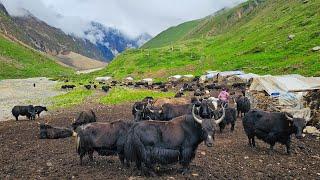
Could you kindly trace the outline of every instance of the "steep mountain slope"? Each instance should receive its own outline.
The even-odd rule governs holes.
[[[94,39],[96,45],[100,50],[103,54],[103,55],[106,59],[111,60],[120,53],[124,51],[129,48],[138,48],[145,42],[150,39],[151,39],[151,36],[147,34],[143,34],[139,36],[136,38],[131,38],[124,34],[119,30],[114,28],[106,27],[99,23],[95,22],[91,22],[91,27],[89,30],[85,31],[85,33],[90,39]]]
[[[12,17],[8,15],[4,10],[0,14],[0,29],[3,34],[14,39],[21,41],[26,44],[38,50],[48,53],[52,55],[56,55],[65,50],[70,50],[84,55],[95,59],[104,60],[103,54],[96,47],[96,45],[87,40],[85,40],[67,35],[59,29],[52,27],[48,25],[44,22],[38,19],[31,14],[23,17]]]
[[[231,9],[225,8],[218,11],[211,15],[201,19],[192,21],[186,22],[174,27],[170,27],[169,29],[162,32],[154,38],[147,42],[142,48],[151,48],[162,47],[180,41],[196,38],[207,37],[218,34],[223,33],[231,29],[234,25],[238,25],[248,20],[247,17],[254,13],[255,9],[259,6],[260,7],[267,0],[250,0],[244,3],[243,3],[236,7]]]
[[[57,56],[58,60],[64,64],[74,68],[74,69],[79,70],[85,70],[101,68],[106,66],[107,64],[107,63],[92,59],[89,58],[77,53],[73,52],[66,51],[58,55]]]
[[[192,73],[199,74],[208,69],[225,70],[241,69],[250,72],[262,74],[273,74],[296,73],[304,75],[315,75],[320,76],[320,52],[311,50],[316,46],[320,46],[320,10],[320,0],[314,0],[305,1],[297,0],[266,0],[264,1],[249,1],[231,9],[221,11],[212,16],[206,18],[195,27],[182,35],[183,40],[176,41],[172,45],[160,48],[153,48],[137,50],[130,50],[117,57],[101,74],[109,74],[119,78],[129,75],[140,77],[150,76],[157,77],[164,77],[178,73]],[[164,44],[157,44],[156,47],[162,46]],[[214,20],[211,22],[207,18]]]
[[[119,53],[128,48],[139,48],[143,43],[151,38],[150,36],[145,36],[144,34],[136,38],[130,38],[116,29],[106,27],[96,22],[88,23],[87,30],[84,30],[85,37],[77,37],[73,35],[69,35],[61,30],[51,26],[32,15],[29,11],[25,10],[25,16],[16,17],[16,16],[11,17],[2,4],[0,2],[0,31],[5,35],[13,40],[20,41],[36,49],[47,53],[51,55],[57,55],[65,51],[72,51],[90,58],[103,61],[110,61]]]
[[[174,43],[180,40],[183,40],[185,35],[189,32],[194,28],[198,26],[202,21],[203,20],[195,20],[193,21],[187,22],[179,25],[175,27],[171,27],[168,29],[162,32],[152,39],[144,44],[142,47],[143,48],[147,48],[160,47],[164,46],[169,45],[172,43]]]
[[[68,76],[74,73],[71,69],[59,65],[53,60],[48,58],[40,53],[26,47],[20,44],[11,41],[0,35],[0,79],[19,78],[37,77],[41,77],[45,76],[47,77]]]

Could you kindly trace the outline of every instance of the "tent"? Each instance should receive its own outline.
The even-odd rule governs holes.
[[[147,85],[152,85],[153,81],[153,79],[151,78],[144,78],[146,79],[142,79],[142,82],[149,84]]]
[[[235,75],[235,77],[239,77],[238,78],[242,80],[240,81],[247,83],[252,79],[258,77],[259,77],[259,75],[251,73],[247,73],[249,74],[245,74]]]
[[[94,79],[97,81],[109,81],[113,78],[108,76],[107,76],[105,77],[98,77]]]
[[[303,96],[306,95],[307,91],[318,89],[320,89],[320,77],[306,77],[295,74],[291,74],[293,75],[273,76],[269,75],[257,77],[254,78],[252,83],[250,87],[250,91],[264,91],[270,96],[274,98],[278,98],[279,105],[299,109],[303,108]]]
[[[134,79],[131,77],[126,77],[124,80],[127,82],[133,82]]]
[[[173,75],[175,76],[170,76],[168,79],[171,81],[177,81],[181,79],[182,77],[182,75]]]
[[[239,75],[243,75],[246,74],[242,71],[226,71],[218,73],[218,82],[227,81],[227,78],[233,76]]]

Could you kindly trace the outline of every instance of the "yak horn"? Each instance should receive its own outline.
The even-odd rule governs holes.
[[[143,110],[140,110],[135,107],[135,111],[140,112]],[[143,109],[144,109],[144,108],[143,107]]]
[[[194,119],[194,120],[200,124],[202,124],[202,120],[196,117],[195,112],[194,114],[195,106],[194,104],[192,110],[192,115]]]
[[[286,118],[290,121],[293,121],[293,118],[292,118],[287,115],[287,113],[285,113]]]
[[[222,105],[223,111],[223,115],[217,120],[215,120],[216,125],[217,124],[221,123],[221,122],[225,117],[225,106],[227,105],[223,106]]]

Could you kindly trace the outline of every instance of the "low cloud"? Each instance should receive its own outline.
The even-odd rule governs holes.
[[[133,37],[145,32],[154,35],[159,33],[169,27],[186,21],[200,18],[209,15],[222,8],[233,6],[245,0],[214,0],[216,1],[208,0],[127,0],[46,0],[0,0],[5,6],[10,14],[16,16],[23,16],[28,11],[37,17],[50,25],[61,29],[68,34],[74,34],[80,37],[85,37],[84,31],[85,31],[91,28],[90,23],[92,20],[98,22],[108,27],[113,27],[119,29],[126,34]],[[94,41],[96,39],[92,36],[90,40]]]

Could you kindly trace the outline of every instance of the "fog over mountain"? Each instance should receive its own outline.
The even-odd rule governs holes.
[[[216,1],[208,0],[138,0],[134,1],[130,0],[66,0],[0,0],[5,6],[10,14],[16,16],[21,16],[25,15],[26,10],[30,12],[38,18],[44,21],[50,25],[61,29],[68,34],[73,34],[80,37],[86,37],[86,31],[92,29],[92,22],[97,22],[107,27],[118,29],[124,34],[132,38],[136,38],[142,34],[147,33],[153,36],[165,29],[169,27],[183,22],[189,20],[200,18],[210,14],[224,7],[230,7],[244,0],[214,0]],[[90,36],[90,41],[97,41]]]

